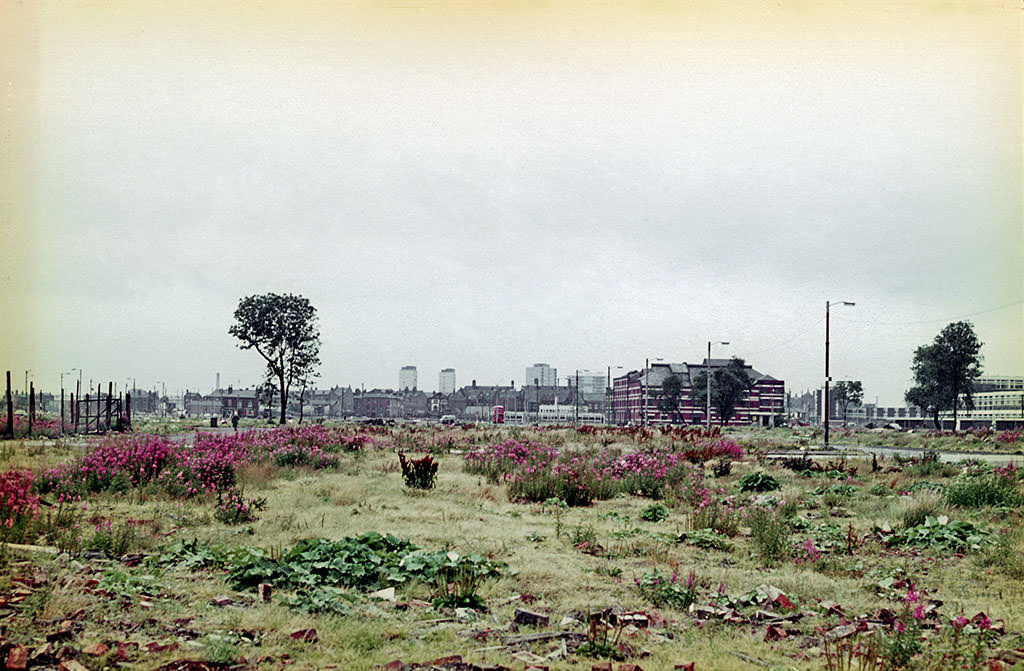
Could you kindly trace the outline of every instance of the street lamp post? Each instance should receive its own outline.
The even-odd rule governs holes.
[[[706,379],[707,386],[706,389],[706,430],[710,435],[711,425],[711,348],[713,341],[708,341],[707,345],[708,351],[707,356]],[[728,345],[729,341],[714,341],[715,344]]]
[[[575,374],[575,393],[574,398],[575,402],[574,415],[574,427],[578,425],[579,419],[579,369],[576,369]]]
[[[610,372],[613,367],[609,365],[607,369],[606,405],[606,424],[612,424],[611,402],[612,392]],[[615,369],[621,369],[623,366],[614,366]]]
[[[827,451],[829,444],[829,404],[830,406],[829,391],[830,376],[829,367],[830,337],[829,335],[830,311],[831,302],[826,301],[825,345],[825,375],[823,400],[824,414],[824,447]],[[855,306],[855,302],[845,301],[839,301],[834,304],[840,305]]]

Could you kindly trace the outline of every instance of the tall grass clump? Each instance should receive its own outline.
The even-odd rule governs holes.
[[[1024,497],[1020,490],[1020,471],[1012,463],[1004,467],[996,467],[992,472],[969,475],[956,481],[946,492],[947,503],[951,506],[962,508],[974,508],[990,506],[1002,506],[1015,507],[1024,505]]]
[[[909,529],[923,524],[928,517],[938,517],[944,510],[944,498],[940,492],[926,490],[916,494],[902,515],[902,528]]]
[[[763,560],[770,566],[783,559],[788,553],[791,528],[784,516],[777,509],[767,506],[754,506],[749,509],[747,523],[751,530],[751,535],[755,548]]]

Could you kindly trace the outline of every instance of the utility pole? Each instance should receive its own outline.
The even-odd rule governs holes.
[[[823,400],[824,410],[824,449],[828,450],[829,442],[829,414],[830,410],[829,387],[830,379],[829,364],[830,342],[829,330],[830,328],[830,302],[826,300],[825,341],[825,375]],[[856,304],[848,301],[842,301],[835,303],[838,305],[845,305],[852,306]]]

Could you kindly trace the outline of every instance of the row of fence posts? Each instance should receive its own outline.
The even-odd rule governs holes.
[[[81,394],[81,381],[76,383],[76,392],[70,394],[68,406],[70,413],[69,418],[65,405],[65,389],[61,388],[60,413],[60,429],[62,434],[67,433],[69,428],[75,433],[101,433],[116,428],[121,431],[131,427],[131,394],[125,391],[123,403],[120,393],[116,401],[116,417],[115,412],[113,392],[113,382],[108,382],[108,390],[104,399],[101,384],[97,386],[96,395],[93,399],[87,392],[83,398]],[[9,438],[14,438],[14,408],[11,379],[11,370],[6,372],[6,420],[2,436]],[[36,393],[33,380],[28,390],[27,436],[31,437],[36,417]],[[96,407],[95,414],[90,409],[94,402]],[[83,405],[85,410],[84,420],[82,410]],[[71,426],[65,424],[66,417]]]

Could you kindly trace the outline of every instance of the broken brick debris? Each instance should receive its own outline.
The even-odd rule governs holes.
[[[87,667],[78,662],[74,660],[65,660],[59,664],[58,671],[88,671]]]
[[[520,608],[517,608],[514,613],[513,620],[516,624],[536,626],[549,626],[549,616],[544,614],[535,612]]]
[[[28,650],[26,646],[22,645],[18,645],[11,648],[7,654],[6,663],[6,668],[10,671],[23,671],[27,668],[28,658]]]
[[[290,639],[299,640],[309,643],[315,643],[319,641],[317,630],[314,628],[310,628],[306,629],[300,629],[289,634]]]
[[[101,642],[97,642],[87,646],[82,649],[82,654],[93,656],[100,656],[108,652],[109,648],[110,647]]]

